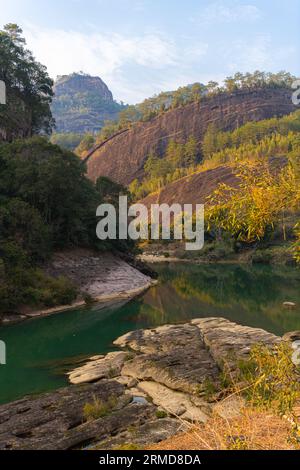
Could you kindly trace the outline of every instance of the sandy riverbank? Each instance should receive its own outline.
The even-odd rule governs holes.
[[[77,286],[80,293],[77,300],[70,305],[66,305],[56,306],[52,308],[34,310],[27,307],[22,308],[17,314],[4,315],[0,321],[0,324],[5,325],[39,317],[46,316],[68,310],[81,307],[86,305],[82,295],[87,294],[96,302],[104,304],[123,299],[132,299],[146,290],[157,282],[150,277],[144,274],[117,256],[110,253],[95,253],[88,250],[79,249],[55,254],[51,262],[45,268],[46,272],[53,277],[64,276],[70,279]]]

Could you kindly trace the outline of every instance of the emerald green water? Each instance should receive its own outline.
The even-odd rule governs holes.
[[[190,318],[212,316],[222,316],[242,324],[263,328],[280,335],[288,331],[300,329],[300,270],[291,268],[253,267],[233,265],[200,265],[175,264],[155,266],[159,276],[159,284],[152,288],[139,298],[125,304],[103,309],[98,306],[70,311],[6,327],[0,328],[0,339],[6,342],[7,350],[7,366],[0,365],[0,402],[4,403],[22,397],[26,394],[38,393],[66,385],[67,381],[64,372],[70,368],[72,363],[80,358],[113,350],[113,340],[124,333],[134,329],[184,321]],[[296,301],[297,307],[291,311],[282,306],[284,301]]]

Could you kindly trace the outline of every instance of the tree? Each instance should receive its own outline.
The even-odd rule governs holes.
[[[196,163],[198,155],[198,145],[197,141],[194,136],[190,136],[185,145],[184,146],[184,167],[188,167],[192,166]]]
[[[184,160],[184,145],[176,142],[175,141],[174,139],[170,139],[167,146],[165,155],[165,159],[166,159],[169,165],[169,172],[173,170],[173,171],[177,168],[183,166]]]
[[[30,110],[31,122],[30,121],[31,134],[42,132],[50,134],[54,125],[50,107],[53,94],[53,83],[48,74],[45,67],[35,60],[31,52],[25,48],[25,40],[22,36],[22,30],[15,24],[7,24],[0,33],[0,80],[4,81],[6,85],[8,93],[8,106],[12,94],[21,98],[26,107]]]
[[[208,199],[209,207],[206,213],[208,230],[218,229],[228,233],[236,239],[246,243],[258,242],[264,239],[269,232],[273,232],[276,224],[282,223],[283,240],[286,236],[283,219],[285,211],[299,210],[300,193],[295,174],[291,166],[285,167],[278,175],[270,172],[269,162],[255,162],[251,164],[248,160],[247,165],[240,165],[237,169],[237,175],[240,179],[240,185],[235,189],[222,183]]]
[[[95,144],[95,136],[92,134],[86,134],[80,142],[78,146],[76,147],[75,152],[78,155],[82,157],[84,157],[88,150],[89,151]]]
[[[204,158],[210,158],[212,154],[218,150],[217,145],[217,129],[215,125],[211,123],[208,127],[203,140],[202,147]]]

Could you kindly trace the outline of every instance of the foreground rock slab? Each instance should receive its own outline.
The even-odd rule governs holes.
[[[168,438],[178,433],[188,423],[206,423],[213,412],[226,417],[238,415],[243,404],[235,398],[228,401],[218,402],[221,389],[221,373],[225,371],[234,374],[238,371],[238,359],[246,359],[253,345],[262,343],[271,347],[283,339],[263,330],[239,325],[222,318],[200,318],[180,325],[167,325],[156,328],[131,332],[117,339],[114,344],[122,350],[90,358],[87,363],[69,372],[68,376],[72,386],[36,397],[29,397],[0,407],[0,449],[75,449],[88,448],[107,449],[126,448],[129,444],[144,447]],[[84,412],[85,404],[104,404],[102,412],[87,416]]]
[[[177,421],[171,419],[167,429],[163,429],[160,436],[157,430],[157,419],[155,413],[156,407],[146,401],[142,403],[133,402],[132,396],[124,393],[124,386],[113,380],[104,380],[95,384],[78,387],[74,386],[34,398],[25,399],[0,407],[0,450],[41,449],[55,450],[80,449],[104,441],[109,441],[112,437],[117,443],[117,435],[120,443],[125,437],[128,441],[129,430],[136,429],[148,423],[148,434],[151,435],[151,428],[156,436],[155,443],[178,432],[179,426]],[[99,400],[106,403],[114,396],[114,407],[106,414],[98,418],[86,421],[83,412],[84,404]]]

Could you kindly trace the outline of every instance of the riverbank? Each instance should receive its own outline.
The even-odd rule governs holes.
[[[26,306],[20,307],[19,311],[13,314],[2,315],[0,319],[0,325],[4,325],[16,323],[30,319],[47,316],[68,310],[85,306],[87,302],[105,304],[120,300],[129,300],[139,295],[156,283],[156,281],[116,255],[109,253],[96,253],[89,250],[80,249],[61,252],[55,254],[52,259],[44,269],[46,273],[56,278],[62,276],[71,280],[78,290],[79,294],[75,302],[69,305],[62,305],[49,308],[44,308],[34,309]]]
[[[142,245],[142,253],[137,257],[141,262],[153,264],[165,262],[172,263],[212,264],[220,263],[221,264],[245,264],[243,265],[257,264],[291,266],[296,266],[297,264],[294,258],[291,243],[274,244],[270,244],[263,247],[240,248],[239,250],[234,250],[232,246],[225,243],[206,243],[201,251],[185,251],[183,242],[173,242],[169,244],[158,244]]]
[[[253,345],[260,343],[271,348],[292,336],[281,338],[261,329],[242,326],[222,318],[201,318],[177,325],[166,325],[161,327],[130,332],[117,339],[114,343],[119,350],[103,356],[93,357],[82,366],[68,373],[69,381],[76,385],[31,398],[25,398],[0,407],[0,449],[80,449],[85,448],[111,450],[131,448],[135,449],[148,447],[190,429],[191,425],[204,426],[216,415],[226,420],[240,416],[244,404],[235,397],[223,399],[222,394],[223,386],[222,377],[226,371],[233,376],[238,373],[241,361],[246,361]]]

